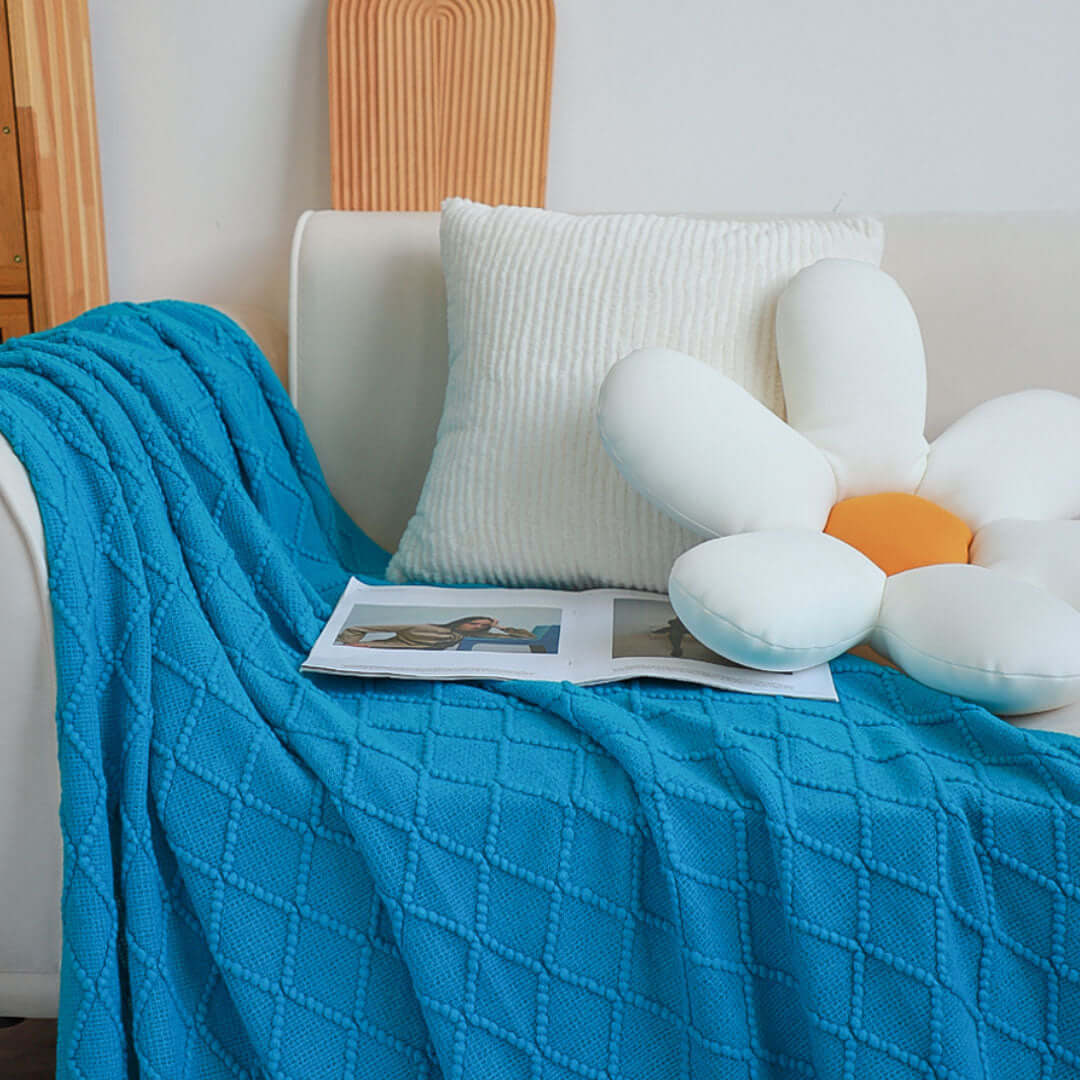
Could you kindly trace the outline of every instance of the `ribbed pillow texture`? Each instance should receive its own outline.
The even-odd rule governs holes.
[[[825,257],[842,257],[880,263],[884,229],[878,220],[860,217],[734,221],[642,214],[574,215],[529,208],[484,205],[453,198],[442,205],[441,250],[448,304],[449,380],[433,458],[416,511],[388,568],[390,580],[577,588],[606,586],[665,591],[671,566],[698,539],[633,492],[603,451],[595,418],[599,387],[612,364],[636,348],[659,345],[690,353],[733,379],[781,416],[784,404],[773,327],[777,297],[797,271]]]

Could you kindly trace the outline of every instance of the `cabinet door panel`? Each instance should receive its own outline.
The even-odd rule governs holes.
[[[11,338],[29,333],[31,329],[30,308],[28,300],[24,298],[9,298],[0,298],[0,343],[5,342]]]
[[[7,18],[6,4],[0,3],[0,294],[25,294],[29,291],[22,197]]]

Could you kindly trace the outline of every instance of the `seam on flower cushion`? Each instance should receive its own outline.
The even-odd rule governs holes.
[[[706,614],[733,628],[746,637],[775,649],[793,653],[813,652],[832,648],[842,645],[841,651],[845,651],[853,645],[863,641],[875,627],[875,623],[870,623],[866,630],[855,636],[848,636],[829,643],[800,646],[790,646],[777,643],[770,639],[743,629],[732,619],[715,611],[694,598],[677,585],[669,588],[672,595],[677,590],[682,597]]]
[[[1051,681],[1062,681],[1080,678],[1080,670],[1074,673],[1058,675],[1028,672],[1008,672],[949,661],[916,647],[894,631],[878,625],[874,633],[892,638],[921,657],[954,669],[1010,678],[1024,678]]]
[[[881,594],[878,604],[878,609],[876,613],[870,629],[867,633],[867,640],[877,630],[880,624],[881,617],[884,606],[884,602],[888,585],[888,575],[882,585]]]
[[[913,489],[912,494],[918,495],[921,488],[925,480],[929,465],[930,456],[933,445],[933,442],[928,442],[926,450],[922,455],[922,463],[923,465],[920,477]]]

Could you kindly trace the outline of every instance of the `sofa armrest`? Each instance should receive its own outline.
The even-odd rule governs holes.
[[[239,325],[257,344],[284,385],[288,386],[288,334],[284,324],[262,308],[251,305],[215,305],[216,309],[226,315]]]
[[[56,688],[51,615],[42,523],[28,475],[6,440],[0,436],[0,594],[4,601],[0,608],[0,898],[0,1015],[56,1016],[60,948],[60,917],[61,845],[58,814],[59,795],[55,711]]]

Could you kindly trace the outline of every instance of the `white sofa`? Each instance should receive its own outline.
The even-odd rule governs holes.
[[[385,547],[395,546],[417,498],[431,452],[446,378],[445,310],[438,258],[438,215],[316,212],[300,219],[293,251],[289,353],[289,383],[332,488],[360,525]],[[1080,217],[902,217],[887,219],[885,266],[906,288],[922,321],[929,366],[929,435],[978,401],[1005,392],[1037,384],[1080,394]],[[40,519],[25,472],[0,438],[0,593],[6,600],[0,615],[0,850],[0,1015],[55,1016],[58,980],[61,861],[53,706],[55,688],[45,562]],[[1064,710],[1025,722],[1080,733],[1080,710]]]

